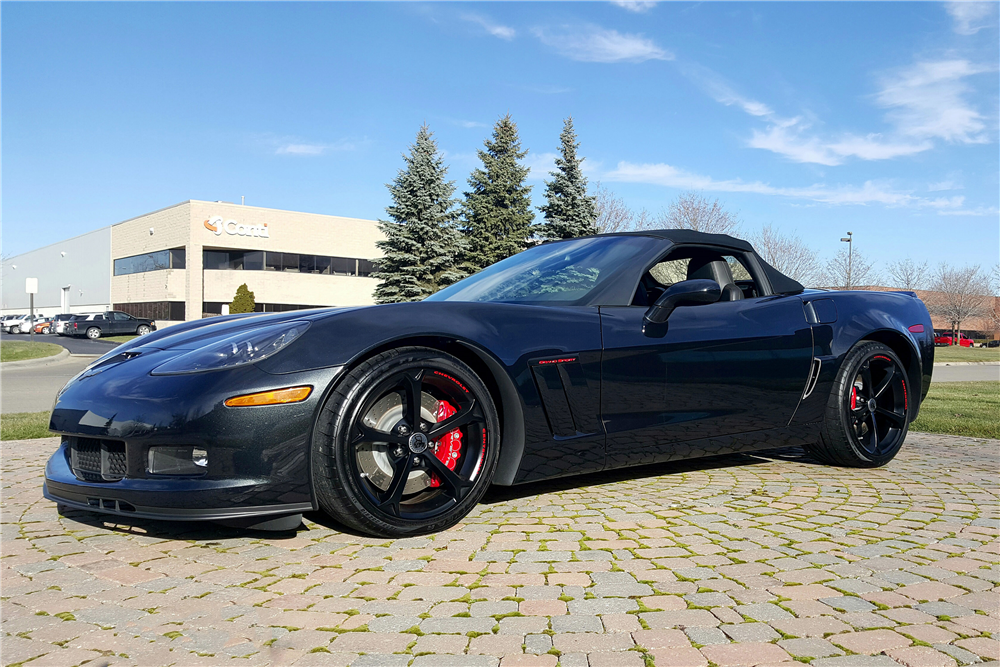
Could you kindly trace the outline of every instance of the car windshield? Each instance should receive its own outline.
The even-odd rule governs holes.
[[[540,303],[554,305],[571,305],[580,303],[608,281],[617,270],[626,265],[643,250],[645,241],[639,237],[620,236],[616,237],[589,237],[536,246],[490,266],[475,274],[430,296],[425,300],[432,301]]]

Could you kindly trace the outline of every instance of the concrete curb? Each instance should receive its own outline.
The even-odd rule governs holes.
[[[51,356],[34,359],[4,362],[0,365],[0,369],[19,368],[29,366],[44,366],[64,359],[70,356],[68,349],[64,348],[58,353]]]
[[[936,362],[932,365],[936,367],[943,366],[977,366],[981,365],[996,366],[1000,365],[1000,361],[979,361],[975,362]]]

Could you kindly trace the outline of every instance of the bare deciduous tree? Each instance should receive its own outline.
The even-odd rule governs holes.
[[[634,213],[626,204],[623,199],[619,197],[600,183],[595,183],[594,194],[596,199],[595,204],[598,232],[603,233],[610,233],[630,230],[634,221]]]
[[[820,284],[822,276],[821,266],[818,261],[816,252],[807,246],[797,236],[784,236],[770,225],[767,225],[751,238],[751,243],[762,259],[782,273],[791,277],[806,286],[816,286]]]
[[[908,257],[903,260],[898,260],[889,264],[888,269],[891,286],[905,290],[910,290],[923,289],[929,275],[928,264],[926,261],[919,263]]]
[[[942,317],[950,324],[953,334],[953,344],[958,343],[963,323],[973,318],[987,315],[987,304],[992,301],[990,275],[978,266],[953,267],[942,262],[934,276],[933,289],[936,293],[929,305],[931,312]]]
[[[633,231],[654,228],[654,222],[645,209],[637,213],[629,208],[623,199],[601,184],[597,182],[593,191],[596,198],[595,205],[597,217],[597,226],[600,233],[610,233],[624,231]]]
[[[687,229],[709,233],[730,234],[739,232],[740,222],[738,217],[724,208],[718,199],[710,200],[695,192],[687,192],[682,194],[669,206],[668,210],[660,214],[657,221],[664,228]]]
[[[874,262],[869,261],[857,248],[853,252],[853,259],[849,259],[849,253],[847,249],[842,249],[836,256],[827,263],[825,272],[822,280],[825,286],[837,289],[846,289],[849,285],[854,289],[878,285],[881,281],[881,277],[875,268]]]

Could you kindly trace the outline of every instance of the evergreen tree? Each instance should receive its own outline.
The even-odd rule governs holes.
[[[548,239],[564,239],[597,234],[597,216],[595,206],[595,197],[587,195],[587,179],[582,173],[581,164],[585,158],[577,158],[578,145],[571,116],[564,121],[564,128],[560,136],[561,141],[560,154],[556,159],[556,171],[550,172],[554,179],[546,182],[546,193],[547,203],[540,208],[544,215],[546,222],[541,226],[540,235]]]
[[[245,282],[238,287],[233,300],[229,306],[229,314],[246,313],[254,312],[255,308],[255,296],[253,292],[249,290]]]
[[[463,226],[469,245],[467,262],[476,271],[523,250],[532,231],[531,227],[534,217],[531,207],[530,194],[531,187],[524,184],[530,169],[518,162],[527,155],[527,150],[522,151],[516,125],[508,114],[497,121],[491,137],[477,153],[484,166],[474,170],[469,179],[470,190],[466,192],[463,207]]]
[[[455,200],[451,198],[455,190],[454,182],[444,180],[447,172],[429,128],[425,124],[420,129],[408,155],[404,155],[405,167],[388,187],[393,203],[385,209],[390,220],[379,220],[379,226],[386,239],[376,243],[384,255],[377,262],[377,271],[372,275],[381,281],[374,293],[377,303],[418,301],[459,280],[468,274],[457,265],[466,244],[456,224]]]

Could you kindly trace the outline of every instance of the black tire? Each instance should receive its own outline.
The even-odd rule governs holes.
[[[148,325],[139,325],[136,332],[137,335],[142,336],[149,334],[152,331]]]
[[[88,339],[95,340],[101,338],[101,330],[97,327],[89,327],[86,331],[86,336]]]
[[[314,492],[323,511],[342,523],[364,533],[393,538],[439,532],[457,523],[473,509],[489,486],[497,463],[500,444],[499,416],[487,387],[471,368],[453,356],[432,348],[408,347],[383,352],[359,364],[335,388],[320,411],[311,445],[311,467]],[[428,418],[429,405],[434,406],[433,421]],[[453,429],[435,425],[447,421]]]
[[[824,463],[846,467],[880,467],[892,460],[900,449],[906,436],[912,412],[910,383],[904,366],[896,354],[886,345],[871,341],[862,341],[849,351],[834,382],[828,401],[819,443],[805,447],[810,454]]]
[[[50,333],[50,328],[48,327],[43,327],[41,331],[42,334],[46,334],[46,335]]]

